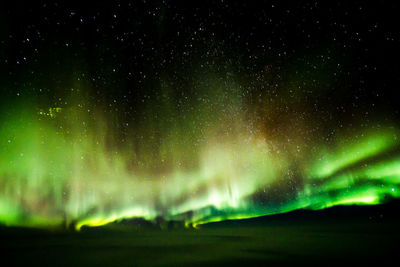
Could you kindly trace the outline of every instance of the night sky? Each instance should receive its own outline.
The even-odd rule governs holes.
[[[67,5],[56,2],[40,3],[15,1],[14,5],[0,9],[0,224],[47,227],[56,225],[95,226],[126,218],[179,220],[196,225],[207,222],[260,216],[300,209],[321,209],[338,205],[367,205],[383,203],[400,196],[400,120],[398,100],[400,46],[399,7],[395,2],[303,1],[292,2],[206,1],[181,3],[170,1],[141,1]]]

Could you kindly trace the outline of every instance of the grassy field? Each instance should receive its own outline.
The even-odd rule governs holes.
[[[342,219],[335,220],[291,220],[266,222],[229,222],[206,225],[199,229],[177,229],[163,230],[146,228],[133,230],[129,227],[114,229],[103,228],[76,232],[49,231],[0,227],[0,246],[3,263],[7,261],[12,265],[95,266],[190,265],[245,265],[306,263],[304,264],[350,263],[367,263],[373,261],[381,264],[388,260],[394,263],[398,256],[400,236],[398,220]]]

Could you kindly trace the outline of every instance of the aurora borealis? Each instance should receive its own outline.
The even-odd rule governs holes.
[[[75,223],[78,230],[82,225],[96,226],[124,218],[141,217],[152,220],[160,216],[168,220],[176,219],[195,224],[218,220],[251,217],[284,212],[303,208],[320,209],[336,205],[363,204],[378,204],[386,201],[388,197],[398,197],[400,178],[398,143],[398,130],[393,127],[382,127],[355,137],[339,138],[330,146],[319,145],[311,151],[306,151],[307,143],[291,143],[294,148],[303,147],[296,155],[292,155],[293,147],[281,152],[278,144],[243,119],[241,107],[231,105],[233,117],[225,118],[217,113],[213,116],[190,114],[196,120],[207,123],[204,129],[196,128],[194,136],[185,137],[185,132],[193,132],[190,125],[192,120],[182,122],[183,127],[166,134],[160,139],[161,144],[157,149],[145,147],[135,153],[131,141],[135,139],[135,133],[127,134],[125,145],[120,147],[109,140],[116,134],[114,129],[107,128],[107,119],[102,119],[100,112],[95,115],[95,120],[78,110],[64,109],[50,115],[21,108],[3,121],[1,134],[3,146],[1,161],[6,163],[2,167],[1,221],[9,225],[43,226]],[[281,188],[281,184],[298,178],[296,184]],[[227,135],[218,135],[219,131],[225,131],[225,127],[231,127]],[[213,105],[217,111],[220,107],[217,101]],[[180,146],[181,141],[185,142],[185,147]]]
[[[238,4],[230,6],[222,1],[207,7],[191,8],[161,1],[156,3],[139,2],[125,6],[69,7],[56,4],[30,5],[19,16],[16,7],[2,11],[2,61],[0,113],[0,223],[9,226],[23,226],[43,228],[97,226],[124,219],[134,218],[176,220],[195,226],[209,222],[277,214],[299,209],[322,209],[338,205],[377,205],[400,197],[400,135],[397,99],[389,89],[397,85],[397,68],[389,55],[376,56],[379,51],[395,51],[395,31],[389,27],[391,18],[367,17],[375,8],[355,4],[346,8],[351,15],[342,17],[342,6],[331,7],[313,3],[297,6],[269,4],[262,7]]]

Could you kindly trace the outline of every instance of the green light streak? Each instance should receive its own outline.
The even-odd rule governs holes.
[[[95,227],[100,226],[116,221],[126,218],[133,218],[137,217],[144,218],[148,220],[153,220],[156,216],[156,214],[150,214],[148,210],[139,207],[137,208],[131,208],[123,210],[120,212],[113,212],[110,214],[104,215],[98,214],[94,216],[87,218],[84,219],[78,222],[75,227],[78,231],[79,230],[84,226]]]
[[[336,153],[332,154],[332,149],[320,151],[319,157],[312,167],[308,176],[312,178],[324,178],[333,174],[337,171],[345,167],[355,163],[361,160],[378,154],[392,147],[397,144],[395,132],[386,130],[375,133],[372,133],[360,138],[354,139],[355,143],[347,144],[345,143],[340,145]]]

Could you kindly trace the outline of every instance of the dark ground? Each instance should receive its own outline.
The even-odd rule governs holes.
[[[338,207],[321,211],[298,211],[286,214],[264,217],[255,219],[208,224],[199,229],[185,229],[179,228],[162,230],[147,226],[135,229],[127,224],[119,227],[115,225],[96,229],[87,229],[81,232],[46,231],[42,230],[0,227],[0,246],[3,262],[9,266],[18,265],[87,266],[181,265],[241,265],[290,264],[347,265],[373,262],[381,266],[385,264],[393,265],[399,259],[400,221],[397,214],[398,204],[373,207]]]

